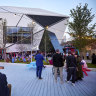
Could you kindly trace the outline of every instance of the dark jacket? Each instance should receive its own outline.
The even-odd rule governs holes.
[[[9,96],[9,89],[7,85],[7,79],[5,74],[0,73],[0,96]]]
[[[35,58],[36,62],[36,66],[43,66],[43,62],[44,58],[43,55],[41,55],[40,53],[36,55]]]
[[[63,58],[61,54],[55,53],[53,56],[53,66],[58,67],[63,67],[64,66],[63,62]]]
[[[72,67],[77,67],[77,64],[76,59],[72,54],[71,56],[67,56],[66,60],[67,66],[67,68]]]
[[[76,61],[77,61],[77,65],[78,71],[76,73],[76,79],[83,78],[83,73],[82,68],[81,57],[79,56],[77,56]]]

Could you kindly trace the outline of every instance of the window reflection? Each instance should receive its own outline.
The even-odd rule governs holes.
[[[7,27],[6,37],[7,43],[14,43],[18,42],[18,44],[30,44],[31,43],[31,39],[30,34],[31,36],[30,32],[30,28],[28,27]]]

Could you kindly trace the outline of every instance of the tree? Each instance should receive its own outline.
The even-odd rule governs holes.
[[[96,25],[96,24],[90,25],[89,25],[95,16],[94,13],[92,16],[92,9],[88,9],[88,4],[86,4],[83,6],[80,4],[76,6],[76,9],[74,9],[70,10],[71,14],[70,13],[71,18],[72,16],[73,22],[69,22],[69,34],[74,38],[73,43],[74,46],[80,50],[85,47],[88,43],[90,43],[91,40],[93,35],[94,35],[94,29]]]

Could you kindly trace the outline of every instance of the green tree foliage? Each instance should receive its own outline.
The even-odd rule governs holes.
[[[49,31],[45,30],[41,41],[40,44],[39,48],[40,48],[41,51],[45,52],[45,45],[46,47],[46,51],[47,53],[50,52],[54,52],[55,51],[52,44],[48,34],[48,32]],[[45,38],[46,40],[46,45],[45,44]]]
[[[71,22],[69,22],[69,34],[74,38],[73,43],[74,46],[81,50],[83,48],[91,42],[89,41],[93,42],[91,41],[93,34],[94,36],[94,29],[96,26],[96,24],[90,24],[93,19],[95,15],[93,14],[92,16],[92,9],[88,9],[88,4],[86,4],[83,6],[80,4],[76,6],[76,9],[74,9],[70,10],[71,14],[69,15],[72,17],[73,21]]]

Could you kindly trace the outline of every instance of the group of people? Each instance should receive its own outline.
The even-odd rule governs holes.
[[[64,82],[63,77],[63,69],[65,65],[66,64],[66,68],[67,76],[65,81],[68,83],[70,81],[71,81],[73,86],[75,86],[75,81],[80,80],[82,80],[83,76],[82,66],[84,66],[84,68],[88,66],[87,65],[84,60],[82,60],[80,56],[79,56],[77,52],[73,54],[71,51],[69,51],[67,56],[62,55],[59,50],[58,48],[56,51],[57,52],[53,54],[52,58],[52,62],[54,70],[54,79],[56,83],[57,81],[58,74],[59,72],[60,81],[61,79],[61,84],[65,83]],[[5,74],[0,73],[0,96],[8,96],[12,93],[10,93],[11,85],[8,85],[7,80],[7,78]],[[40,50],[38,50],[36,56],[35,54],[36,66],[36,76],[39,80],[43,79],[41,75],[42,75],[42,68],[44,67],[43,62],[44,58],[43,55]],[[93,56],[94,58],[94,53]],[[84,64],[85,62],[85,66]],[[66,63],[65,62],[66,60]]]
[[[58,72],[59,69],[59,72],[61,83],[65,82],[63,80],[63,68],[65,60],[66,62],[66,67],[67,75],[66,82],[69,82],[72,76],[72,80],[70,81],[72,81],[72,85],[75,85],[75,81],[80,80],[82,80],[83,76],[83,73],[82,68],[83,62],[81,62],[82,59],[81,58],[76,51],[75,55],[74,53],[73,55],[70,50],[68,53],[68,56],[64,56],[61,54],[60,53],[59,49],[57,49],[55,54],[53,54],[52,59],[53,66],[54,70],[54,77],[56,82],[57,82]],[[42,71],[43,63],[44,58],[42,54],[40,54],[40,50],[37,55],[35,57],[37,69],[36,72],[36,76],[40,78],[38,79],[42,79],[41,75]]]
[[[55,54],[53,56],[53,64],[55,71],[55,75],[54,73],[56,83],[57,81],[57,69],[59,68],[60,73],[61,83],[63,83],[63,69],[65,59],[66,61],[66,67],[67,75],[66,82],[69,82],[72,76],[72,81],[71,79],[72,83],[72,85],[75,85],[75,81],[80,80],[82,80],[83,77],[82,66],[83,63],[81,63],[81,57],[77,54],[79,53],[72,54],[70,50],[68,53],[68,56],[67,56],[63,58],[58,49],[57,49]]]
[[[69,81],[72,81],[72,85],[75,86],[75,81],[80,80],[82,80],[83,76],[82,67],[83,64],[84,66],[84,59],[82,62],[80,55],[79,57],[78,53],[72,54],[71,51],[69,51],[67,56],[63,56],[62,53],[61,55],[59,49],[57,49],[55,54],[53,54],[52,59],[53,66],[54,70],[54,79],[56,83],[57,81],[58,73],[59,71],[60,81],[61,79],[61,84],[65,83],[64,82],[63,77],[63,68],[65,60],[66,62],[66,69],[67,75],[66,80],[67,84]],[[40,50],[38,50],[36,56],[35,55],[36,64],[36,68],[37,66],[36,71],[36,77],[41,80],[42,79],[43,79],[41,75],[42,75],[42,68],[44,67],[43,62],[44,58]],[[7,84],[8,84],[7,81],[6,75],[1,73],[0,74],[0,96],[9,96],[10,92],[10,91]]]

